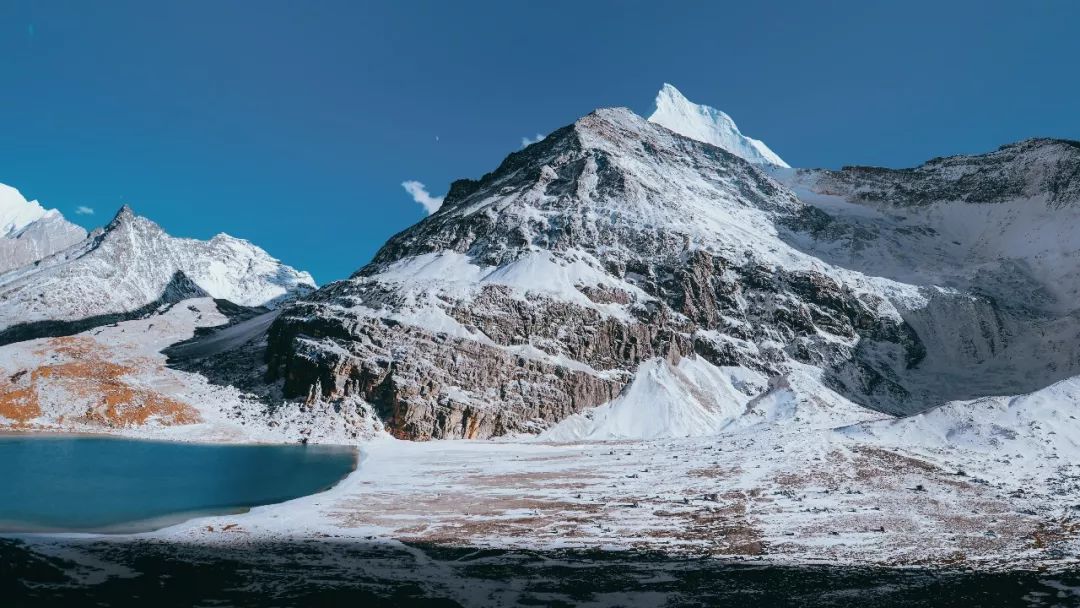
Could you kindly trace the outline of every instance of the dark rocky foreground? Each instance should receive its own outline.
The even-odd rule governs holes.
[[[945,571],[851,568],[833,566],[787,567],[715,560],[678,559],[655,554],[568,551],[555,553],[497,551],[381,543],[340,543],[327,540],[268,542],[232,542],[210,545],[153,542],[47,541],[32,544],[0,539],[0,604],[11,607],[38,606],[513,606],[874,606],[878,607],[1073,606],[1080,602],[1080,573],[1055,574],[1032,572],[975,573],[956,570]]]

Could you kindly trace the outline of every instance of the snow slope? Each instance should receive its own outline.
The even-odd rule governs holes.
[[[1012,467],[1027,468],[1034,464],[1060,459],[1074,462],[1080,459],[1080,375],[1025,395],[989,397],[967,401],[952,402],[916,415],[900,419],[867,423],[838,429],[839,434],[866,442],[874,442],[913,449],[940,450],[957,450],[970,453],[1005,456],[1013,459]]]
[[[828,429],[843,425],[889,417],[852,403],[825,386],[818,377],[820,370],[795,364],[788,373],[770,378],[742,367],[718,367],[701,357],[694,355],[682,359],[675,365],[659,358],[646,361],[639,366],[632,381],[615,400],[564,420],[538,436],[545,441],[644,440],[715,435],[761,424],[812,429]]]
[[[615,400],[564,420],[538,437],[543,440],[558,441],[628,439],[649,439],[708,435],[717,433],[741,414],[752,392],[765,384],[765,377],[743,368],[719,368],[698,357],[686,357],[675,366],[661,358],[650,359],[639,366],[633,380]]]
[[[684,136],[720,147],[752,163],[788,168],[790,166],[761,141],[742,134],[731,117],[723,112],[708,106],[693,103],[683,96],[681,92],[672,85],[665,83],[658,94],[655,102],[656,108],[649,120]]]

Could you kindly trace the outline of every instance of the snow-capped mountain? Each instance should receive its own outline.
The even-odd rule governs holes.
[[[896,305],[916,306],[925,299],[918,287],[868,276],[823,262],[782,240],[777,226],[802,218],[806,204],[754,165],[716,146],[688,139],[620,108],[599,110],[506,159],[498,169],[480,179],[454,182],[440,211],[391,239],[368,265],[346,281],[332,284],[286,309],[270,331],[269,362],[290,396],[372,403],[391,431],[405,437],[477,437],[543,429],[558,420],[615,399],[647,360],[700,356],[700,375],[722,375],[722,368],[741,367],[769,377],[785,373],[791,360],[822,367],[857,381],[866,395],[903,391],[887,379],[921,356],[922,346]]]
[[[709,106],[696,104],[690,101],[677,89],[672,85],[665,83],[657,95],[655,102],[656,108],[649,120],[684,136],[720,147],[752,163],[788,168],[790,166],[761,141],[742,134],[731,117],[723,112]]]
[[[87,233],[80,227],[67,221],[58,210],[46,210],[36,201],[28,201],[15,188],[0,184],[0,273],[34,262],[83,240]]]
[[[209,295],[244,306],[272,306],[315,289],[311,275],[291,269],[249,242],[221,234],[208,241],[171,237],[152,221],[136,215],[125,205],[110,223],[69,248],[25,266],[0,275],[0,343],[46,335],[60,335],[150,312],[162,303]]]
[[[652,411],[680,434],[695,424],[705,431],[754,419],[731,413],[752,401],[767,420],[796,403],[775,387],[770,398],[752,389],[721,403],[699,396],[714,390],[733,367],[789,388],[816,377],[819,409],[841,412],[833,421],[857,419],[858,404],[889,413],[912,413],[952,400],[1033,390],[1078,372],[1080,328],[1072,295],[1080,286],[1071,265],[1059,263],[1077,254],[1069,227],[1077,211],[1077,146],[1070,142],[1033,139],[984,155],[934,160],[916,169],[795,170],[748,161],[720,147],[688,138],[621,108],[597,111],[508,158],[482,179],[456,181],[438,212],[390,240],[367,267],[287,308],[271,329],[267,356],[272,378],[283,378],[285,394],[313,401],[371,404],[391,432],[406,437],[475,437],[544,429],[565,418],[607,404],[577,429],[590,436],[619,435],[623,413]]]

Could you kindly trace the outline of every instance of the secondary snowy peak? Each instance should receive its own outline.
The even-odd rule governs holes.
[[[36,201],[27,201],[18,190],[10,186],[0,184],[0,236],[9,236],[17,232],[31,223],[44,217],[48,212]]]
[[[36,201],[28,201],[15,188],[0,184],[0,273],[34,262],[74,244],[86,237],[86,232],[80,227],[67,221],[57,210],[46,210]]]
[[[691,102],[675,87],[665,83],[655,99],[656,109],[648,120],[684,136],[720,147],[752,163],[775,166],[786,168],[791,167],[761,141],[743,135],[729,115],[712,107]]]
[[[909,413],[948,401],[1034,391],[1080,372],[1080,268],[1074,263],[1080,248],[1080,142],[1056,139],[1031,139],[1005,145],[988,153],[936,158],[913,168],[845,167],[839,171],[807,170],[772,172],[775,178],[786,182],[807,205],[802,218],[786,226],[786,239],[818,259],[869,275],[926,287],[927,305],[903,313],[924,344],[926,354],[918,363],[899,370],[895,379],[912,393],[890,411]]]
[[[311,276],[286,266],[249,242],[223,235],[207,241],[171,237],[152,221],[136,215],[126,205],[105,228],[97,230],[80,243],[29,266],[0,275],[0,328],[6,328],[4,340],[23,339],[34,332],[18,330],[44,323],[60,324],[131,315],[159,302],[174,301],[195,295],[208,295],[246,306],[271,306],[311,291],[316,287]]]

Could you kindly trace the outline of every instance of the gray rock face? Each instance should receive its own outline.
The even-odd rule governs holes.
[[[823,192],[841,194],[853,201],[885,204],[898,207],[918,207],[946,201],[960,201],[970,203],[1000,203],[1027,198],[1042,197],[1052,207],[1074,204],[1080,200],[1080,142],[1055,139],[1030,139],[1000,147],[997,151],[988,154],[937,158],[913,169],[893,169],[851,166],[835,172],[821,171],[820,187]]]
[[[920,339],[874,281],[828,265],[791,247],[777,236],[777,224],[797,221],[807,206],[760,169],[720,149],[675,135],[624,110],[600,110],[507,158],[497,170],[479,179],[454,182],[440,211],[393,238],[352,278],[326,287],[286,308],[271,328],[266,352],[270,379],[283,381],[286,395],[310,402],[369,401],[390,431],[403,438],[480,437],[543,429],[564,417],[611,400],[632,377],[640,362],[659,356],[673,361],[692,354],[719,366],[741,366],[777,375],[794,362],[822,367],[863,396],[907,394],[894,378],[926,355]]]

